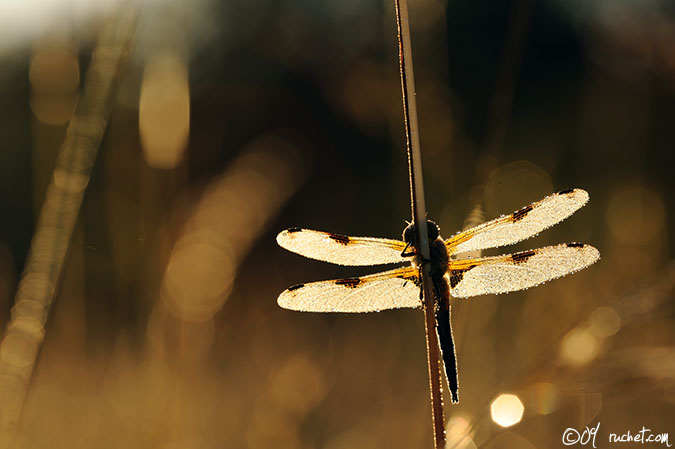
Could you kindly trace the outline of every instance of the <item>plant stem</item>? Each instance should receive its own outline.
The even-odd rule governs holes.
[[[426,210],[424,194],[422,169],[412,57],[412,51],[407,4],[407,0],[395,0],[399,49],[400,72],[408,158],[413,222],[417,224],[419,256],[424,260],[428,260],[430,256],[426,222]],[[445,439],[440,356],[434,310],[435,306],[428,264],[421,264],[423,301],[430,387],[434,444],[436,449],[445,449]]]

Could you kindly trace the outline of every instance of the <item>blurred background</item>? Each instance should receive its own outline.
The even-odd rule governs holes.
[[[410,213],[393,1],[218,0],[122,2],[3,0],[0,9],[0,323],[4,337],[0,349],[1,427],[11,447],[244,448],[407,448],[432,446],[423,316],[418,309],[356,315],[307,314],[281,310],[275,302],[279,293],[292,284],[374,272],[377,268],[350,269],[308,260],[278,248],[274,237],[283,228],[299,226],[345,234],[398,238]],[[522,0],[487,2],[420,0],[409,4],[428,211],[446,238],[466,226],[509,213],[560,189],[579,187],[590,192],[590,203],[565,222],[507,251],[573,241],[592,243],[603,255],[599,263],[576,274],[524,292],[453,301],[453,320],[460,371],[460,405],[446,407],[449,447],[502,448],[558,447],[565,428],[600,425],[597,447],[610,447],[608,433],[639,432],[643,426],[675,438],[675,367],[673,227],[673,174],[675,135],[675,9],[668,1],[586,1]],[[94,61],[115,56],[104,41],[110,27],[133,44],[119,66]],[[63,149],[88,148],[82,166],[94,164],[91,172],[57,155]],[[102,101],[104,108],[78,108],[79,124],[66,133],[76,102]],[[102,143],[77,146],[88,133],[100,133],[108,120]],[[46,264],[53,276],[39,277],[30,262]],[[114,84],[106,96],[101,78]]]

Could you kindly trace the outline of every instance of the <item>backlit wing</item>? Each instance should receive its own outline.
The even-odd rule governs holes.
[[[542,283],[580,270],[596,262],[600,256],[598,250],[592,246],[579,243],[570,243],[542,248],[508,255],[453,261],[449,263],[448,275],[451,288],[451,295],[457,297],[468,297],[487,294],[497,294],[526,289]]]
[[[409,259],[402,258],[401,254],[405,247],[405,242],[387,239],[366,237],[352,237],[331,233],[298,228],[291,228],[278,234],[277,242],[281,247],[306,257],[341,265],[375,265],[405,262]]]
[[[459,233],[445,241],[449,254],[455,254],[513,244],[533,236],[565,219],[587,203],[589,197],[588,193],[581,189],[570,189],[558,192],[508,215],[503,216],[470,229]]]
[[[300,311],[319,312],[346,312],[350,313],[369,312],[398,308],[415,308],[420,307],[420,293],[417,270],[410,267],[405,267],[367,276],[315,282],[293,286],[284,291],[278,298],[278,304],[283,308]]]

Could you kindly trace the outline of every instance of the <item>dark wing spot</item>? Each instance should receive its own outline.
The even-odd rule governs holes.
[[[573,189],[566,189],[558,192],[558,195],[563,195],[571,193],[575,190]]]
[[[419,276],[415,275],[413,276],[401,274],[402,275],[395,276],[398,278],[403,279],[406,281],[411,281],[415,286],[419,287],[421,284],[419,280]],[[405,284],[406,283],[402,284],[405,285]]]
[[[347,236],[342,235],[338,234],[329,233],[328,236],[332,239],[341,244],[346,245],[350,242],[350,238]]]
[[[526,251],[517,253],[511,255],[512,260],[517,264],[525,262],[531,257],[535,255],[535,251],[529,250],[530,251]]]
[[[582,243],[572,242],[574,243],[567,243],[566,245],[567,247],[576,248],[582,248],[586,245]]]
[[[344,279],[340,279],[335,281],[336,286],[337,285],[342,285],[349,288],[354,288],[359,285],[362,281],[360,278],[346,278]]]
[[[512,214],[512,218],[513,222],[516,222],[523,219],[533,208],[532,205],[529,205]]]
[[[450,270],[450,282],[451,288],[455,288],[459,283],[461,281],[466,270],[462,269],[463,270]]]
[[[304,287],[304,284],[297,284],[292,286],[287,289],[289,291],[293,291],[301,288]]]
[[[302,231],[302,228],[298,227],[292,227],[287,230],[288,233],[294,233]]]
[[[463,278],[464,274],[476,266],[477,265],[471,265],[464,269],[459,269],[449,270],[450,284],[451,288],[455,288],[459,284]]]

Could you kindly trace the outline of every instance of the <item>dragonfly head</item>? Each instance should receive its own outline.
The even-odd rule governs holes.
[[[403,239],[407,244],[415,246],[417,239],[417,228],[415,223],[411,223],[404,229],[403,234]],[[436,223],[430,220],[427,220],[427,231],[429,242],[430,243],[434,242],[439,237],[440,233],[439,229]]]

